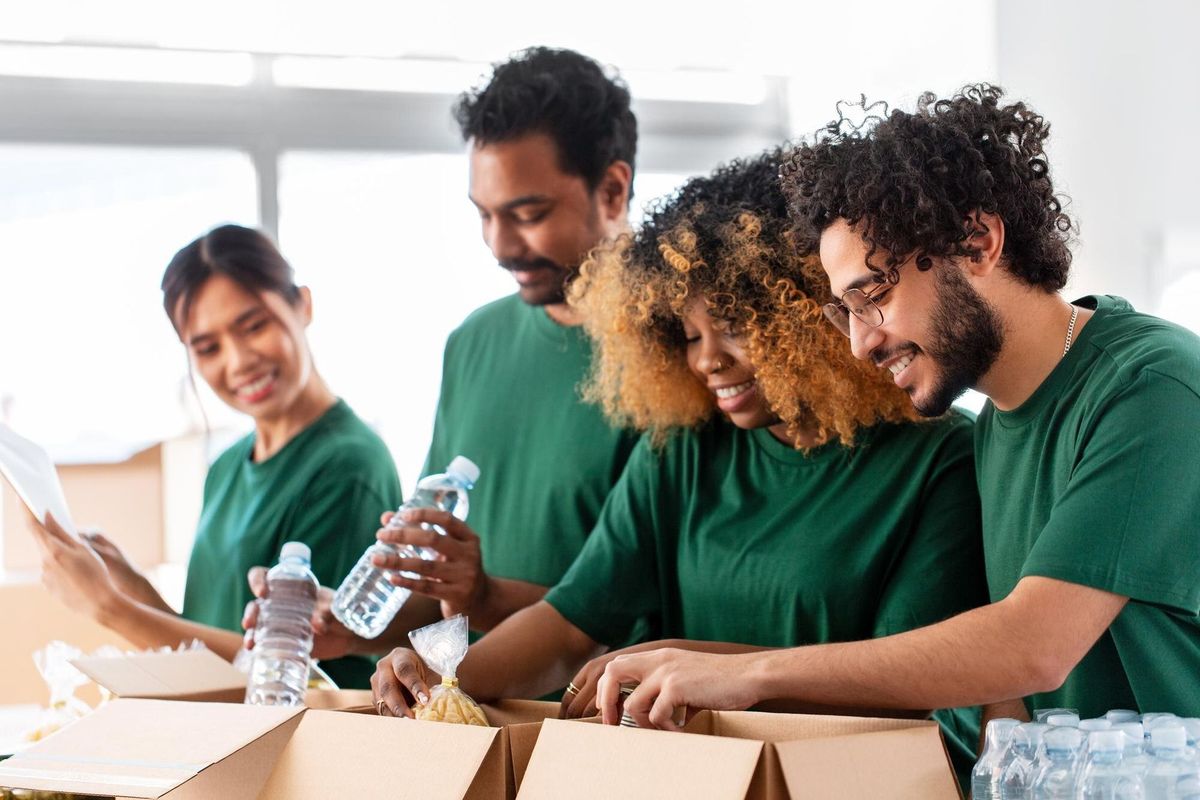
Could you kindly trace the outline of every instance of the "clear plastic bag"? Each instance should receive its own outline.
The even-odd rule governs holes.
[[[91,707],[74,695],[76,691],[90,680],[69,662],[84,655],[79,649],[55,639],[42,649],[33,653],[33,660],[49,690],[49,706],[43,713],[36,726],[24,734],[26,741],[38,741],[90,712]]]
[[[467,618],[461,614],[410,632],[409,637],[417,654],[433,669],[443,676],[441,683],[431,689],[428,703],[417,705],[414,710],[416,719],[482,726],[490,726],[486,716],[478,704],[459,688],[456,672],[469,647]]]

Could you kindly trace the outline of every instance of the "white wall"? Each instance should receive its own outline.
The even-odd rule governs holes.
[[[1006,0],[997,4],[999,79],[1012,96],[1025,98],[1052,123],[1050,162],[1057,185],[1074,198],[1068,211],[1082,228],[1069,295],[1099,292],[1123,295],[1140,309],[1159,313],[1163,289],[1200,265],[1195,242],[1200,233],[1200,159],[1196,154],[1196,133],[1200,128],[1200,53],[1195,36],[1200,27],[1200,5],[1186,0],[1147,0],[1137,3],[1061,0],[1049,3],[1032,0]],[[1200,303],[1200,291],[1193,282],[1189,302],[1173,304],[1190,319],[1178,320],[1200,326],[1200,317],[1190,310]]]

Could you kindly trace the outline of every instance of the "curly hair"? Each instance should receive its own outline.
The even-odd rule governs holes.
[[[1053,293],[1065,285],[1070,267],[1073,226],[1053,188],[1044,147],[1050,124],[1022,102],[1000,105],[1003,89],[986,84],[969,85],[947,100],[926,92],[919,99],[915,113],[887,109],[886,103],[867,104],[865,97],[855,107],[867,113],[863,124],[851,124],[839,103],[839,118],[818,132],[812,143],[802,143],[785,161],[779,173],[795,224],[796,243],[801,252],[815,253],[823,230],[840,218],[860,230],[868,247],[867,263],[880,283],[900,264],[914,257],[920,270],[930,269],[935,259],[962,257],[977,260],[981,251],[972,241],[987,230],[978,213],[994,213],[1003,220],[1005,236],[1002,255],[1008,270],[1027,283]]]
[[[829,300],[821,268],[815,257],[801,257],[791,244],[786,201],[776,177],[783,150],[779,147],[756,157],[730,162],[708,176],[691,179],[673,194],[653,204],[640,231],[593,250],[584,262],[567,295],[571,305],[579,310],[596,349],[584,394],[617,423],[650,432],[653,443],[661,445],[673,429],[700,425],[717,411],[712,394],[688,368],[681,316],[691,299],[703,298],[711,315],[740,332],[763,396],[794,439],[806,429],[851,445],[859,428],[880,422],[916,419],[908,397],[878,370],[853,358],[843,336],[824,320],[821,305]]]
[[[494,65],[490,81],[460,95],[453,112],[465,142],[492,143],[507,141],[532,133],[544,133],[556,143],[563,172],[583,177],[590,191],[598,186],[606,170],[614,161],[624,161],[634,170],[637,144],[637,120],[631,109],[631,97],[627,85],[615,72],[610,75],[595,61],[572,50],[535,47],[516,53],[510,60]]]

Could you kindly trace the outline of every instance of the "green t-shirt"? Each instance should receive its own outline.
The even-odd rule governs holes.
[[[722,420],[674,436],[660,453],[640,442],[578,560],[545,600],[594,640],[610,645],[623,642],[640,619],[650,620],[650,638],[681,638],[782,647],[880,637],[933,623],[987,602],[969,419],[955,415],[920,424],[881,425],[863,433],[857,448],[828,444],[806,455],[778,441],[765,429],[742,431]],[[953,715],[942,713],[959,765],[970,766],[979,721],[973,710]]]
[[[431,446],[422,474],[441,472],[456,454],[466,456],[478,465],[482,474],[470,495],[469,525],[481,537],[483,565],[490,575],[552,586],[574,561],[637,440],[635,435],[611,427],[597,407],[583,402],[578,390],[590,367],[591,347],[582,327],[562,327],[551,320],[543,308],[529,306],[514,294],[476,310],[450,335],[445,350],[441,391]]]
[[[1016,410],[999,412],[989,403],[981,414],[976,431],[976,457],[982,504],[987,575],[992,600],[1004,599],[1024,576],[1048,577],[1128,596],[1131,600],[1059,690],[1027,698],[1032,707],[1075,707],[1086,717],[1117,707],[1200,716],[1200,545],[1200,338],[1174,324],[1136,312],[1121,298],[1101,296],[1078,300],[1076,304],[1097,309],[1066,355],[1032,396]]]
[[[312,551],[314,573],[323,586],[337,587],[367,547],[374,542],[380,514],[401,504],[401,491],[393,461],[383,441],[358,418],[344,401],[340,401],[262,464],[251,461],[255,437],[251,433],[221,454],[208,471],[200,520],[189,563],[182,616],[198,622],[240,632],[244,608],[252,598],[245,576],[252,565],[275,565],[283,542],[304,541]],[[375,669],[372,658],[349,657],[320,664],[342,687],[366,688]]]

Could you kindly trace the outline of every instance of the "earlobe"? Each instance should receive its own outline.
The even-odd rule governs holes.
[[[312,305],[312,296],[309,287],[305,286],[299,287],[300,301],[300,314],[305,328],[311,323],[313,310]]]
[[[999,215],[989,212],[975,211],[966,222],[969,232],[969,242],[971,247],[976,250],[977,257],[973,259],[964,259],[964,267],[971,273],[978,277],[986,276],[1000,264],[1003,254],[1005,235],[1004,221]]]

